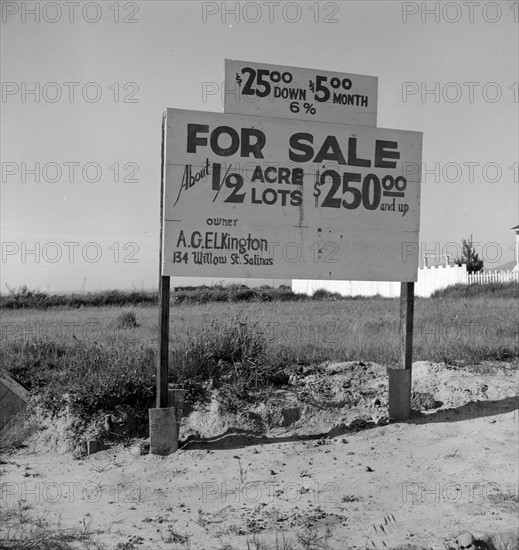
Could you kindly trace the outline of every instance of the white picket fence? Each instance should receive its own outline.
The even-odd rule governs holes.
[[[485,272],[469,275],[464,266],[432,266],[419,268],[417,281],[415,285],[415,295],[421,297],[430,297],[434,291],[456,284],[469,284],[493,282],[500,282],[519,281],[518,271],[507,271]],[[318,289],[323,289],[341,294],[343,296],[372,296],[379,295],[385,297],[400,297],[400,282],[360,281],[312,280],[292,280],[292,290],[297,293],[303,293],[311,295]]]
[[[499,270],[495,271],[486,271],[467,274],[467,284],[483,284],[490,283],[513,282],[511,281],[519,282],[519,270]]]

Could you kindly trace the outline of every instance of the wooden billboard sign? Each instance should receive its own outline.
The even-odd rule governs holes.
[[[298,120],[372,126],[376,126],[377,114],[378,77],[294,67],[225,59],[225,80],[224,113],[261,116]]]
[[[422,132],[376,128],[378,78],[367,76],[226,60],[226,92],[225,114],[168,108],[163,117],[162,140],[159,317],[159,352],[157,358],[157,409],[168,407],[168,361],[170,276],[225,278],[271,278],[401,281],[401,369],[390,377],[389,393],[390,415],[397,420],[409,419],[414,287],[418,269]],[[418,167],[409,174],[405,167],[410,165]]]
[[[166,114],[162,272],[165,276],[369,280],[413,282],[417,279],[420,184],[420,171],[409,177],[404,176],[406,163],[421,166],[422,133],[349,125],[327,124],[205,112],[168,109]]]

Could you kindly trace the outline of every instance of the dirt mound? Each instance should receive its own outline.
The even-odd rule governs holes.
[[[355,362],[333,363],[328,362],[314,367],[306,367],[291,375],[286,386],[261,395],[257,402],[241,404],[239,412],[228,411],[222,403],[217,390],[213,392],[210,402],[185,411],[179,438],[186,443],[225,436],[233,438],[233,445],[239,438],[252,443],[257,436],[278,436],[285,434],[319,437],[336,437],[352,431],[388,424],[388,379],[386,366],[374,363]],[[463,368],[428,362],[415,362],[413,366],[412,403],[413,415],[426,421],[431,413],[441,416],[455,410],[454,414],[482,415],[502,408],[502,400],[515,398],[518,394],[516,371],[512,365],[505,363],[497,365],[490,364]]]
[[[310,439],[331,438],[388,424],[388,379],[386,367],[377,363],[349,362],[338,363],[327,362],[311,367],[303,367],[289,376],[284,386],[253,394],[246,401],[235,398],[229,403],[232,387],[219,388],[212,391],[209,401],[185,407],[180,432],[180,446],[184,448],[203,448],[218,441],[221,447],[257,444],[258,438],[291,438]],[[458,419],[498,415],[514,407],[517,394],[516,369],[509,363],[468,366],[449,365],[427,362],[415,362],[413,366],[412,405],[414,422],[450,420],[453,415]],[[145,440],[148,434],[145,418],[139,416],[129,407],[120,407],[111,415],[99,414],[88,422],[80,421],[66,410],[58,416],[48,419],[36,404],[32,406],[41,428],[32,438],[30,445],[37,452],[52,451],[61,454],[71,454],[77,458],[86,455],[89,441],[94,441],[93,452],[138,437]],[[148,448],[145,443],[140,446],[144,453]]]

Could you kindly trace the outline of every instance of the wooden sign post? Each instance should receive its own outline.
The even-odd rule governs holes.
[[[163,114],[162,128],[161,169],[160,210],[160,238],[159,261],[159,321],[158,346],[159,352],[157,356],[156,404],[156,408],[163,408],[168,406],[168,364],[169,342],[169,313],[170,291],[170,277],[162,275],[162,267],[163,227],[162,229],[164,207],[165,149],[165,132],[166,116]]]
[[[411,370],[412,362],[413,321],[414,315],[414,282],[409,282],[407,283],[401,283],[400,312],[400,330],[401,364],[403,369]]]
[[[414,282],[401,283],[400,310],[399,339],[400,349],[400,364],[398,369],[389,369],[389,416],[392,421],[405,421],[410,418],[411,410],[412,357],[413,331],[414,305]]]
[[[169,315],[170,293],[170,280],[169,276],[160,276],[159,298],[160,302],[159,309],[159,354],[157,355],[156,408],[163,408],[168,407],[168,364],[169,342]]]
[[[178,435],[175,408],[169,407],[168,392],[168,369],[169,335],[170,279],[170,277],[162,275],[163,251],[163,229],[165,166],[165,130],[166,118],[164,114],[162,124],[161,175],[160,206],[160,236],[159,259],[159,291],[158,296],[159,308],[158,331],[158,351],[156,361],[156,409],[149,409],[150,443],[150,454],[168,455],[178,449]]]

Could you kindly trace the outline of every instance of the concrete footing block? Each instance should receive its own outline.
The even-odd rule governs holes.
[[[106,445],[102,442],[95,439],[91,439],[87,441],[87,455],[91,455],[106,449]]]
[[[167,408],[161,408],[149,409],[150,448],[150,454],[154,454],[166,456],[178,450],[178,441],[176,417],[174,406]]]
[[[389,415],[390,421],[395,422],[406,421],[410,419],[411,413],[411,369],[388,369],[389,381]]]

